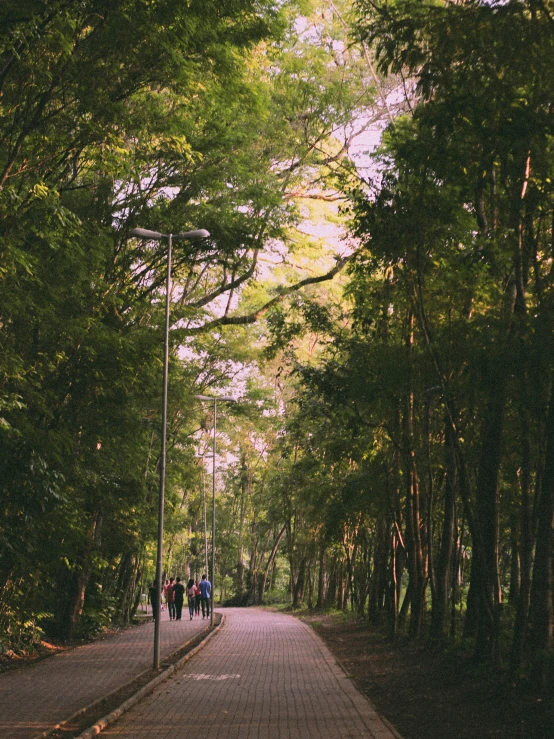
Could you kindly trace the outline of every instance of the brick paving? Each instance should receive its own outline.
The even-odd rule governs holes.
[[[346,739],[357,737],[392,739],[396,736],[385,724],[336,663],[321,639],[307,626],[291,616],[251,608],[247,609],[225,609],[226,624],[215,637],[178,672],[116,722],[102,732],[101,739],[170,739],[188,739],[192,736],[205,736],[211,739],[317,739],[325,738]]]
[[[50,729],[82,708],[118,689],[152,666],[154,625],[151,621],[111,637],[61,653],[31,666],[0,674],[0,739],[31,739]],[[186,607],[183,612],[183,620],[170,622],[167,611],[162,612],[160,651],[162,658],[171,654],[187,641],[203,630],[209,622],[196,617],[191,623]]]

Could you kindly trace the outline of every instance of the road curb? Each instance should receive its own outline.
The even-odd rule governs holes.
[[[53,735],[56,731],[63,730],[70,723],[75,721],[82,715],[104,701],[109,700],[111,696],[123,690],[128,686],[139,680],[152,669],[148,668],[123,685],[115,689],[106,695],[95,700],[87,706],[79,709],[67,718],[61,721],[54,726],[33,736],[32,739],[47,739]],[[176,653],[180,651],[200,636],[202,640],[196,647],[184,656],[189,656],[206,643],[210,636],[222,626],[223,622],[223,614],[220,623],[215,627],[214,631],[209,632],[209,626],[195,636],[185,642],[170,654],[164,657],[165,660],[169,659]],[[180,664],[185,660],[181,659],[176,664]],[[165,672],[160,675],[166,676]],[[155,679],[160,678],[158,674]],[[208,632],[202,637],[205,632]]]
[[[100,734],[103,729],[113,723],[134,705],[180,668],[195,654],[208,643],[224,624],[225,617],[222,613],[220,623],[195,647],[174,664],[169,667],[153,679],[136,693],[122,703],[119,707],[100,719],[94,724],[75,738],[77,739],[91,739]]]

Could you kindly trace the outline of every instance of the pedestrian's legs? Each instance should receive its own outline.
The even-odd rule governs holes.
[[[190,620],[192,620],[194,615],[195,601],[195,597],[193,596],[188,598],[188,605]]]
[[[174,602],[168,602],[168,607],[170,620],[175,619],[176,615],[176,611],[175,604]]]
[[[180,620],[181,619],[183,603],[182,601],[177,601],[175,605],[176,609],[176,620]]]
[[[201,603],[202,617],[205,618],[206,614],[206,606],[207,602],[208,602],[206,598],[201,598]],[[209,614],[209,605],[208,607],[208,616]]]
[[[201,596],[199,595],[197,595],[195,599],[195,614],[198,616],[200,614],[201,600]]]

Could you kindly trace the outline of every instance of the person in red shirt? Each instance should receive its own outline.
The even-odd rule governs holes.
[[[168,607],[169,616],[170,620],[175,620],[176,616],[175,600],[174,585],[175,578],[171,577],[167,583],[164,588],[164,593]]]

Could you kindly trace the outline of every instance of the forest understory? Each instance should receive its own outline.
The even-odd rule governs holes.
[[[554,734],[554,702],[542,699],[515,686],[506,679],[498,681],[498,673],[476,671],[470,658],[454,652],[436,652],[428,648],[424,642],[414,642],[402,637],[391,642],[383,632],[370,628],[364,619],[346,620],[343,614],[327,614],[313,610],[299,613],[299,617],[311,626],[324,641],[337,660],[362,693],[366,695],[379,711],[396,729],[403,739],[486,739],[494,737],[505,739],[547,739]]]

